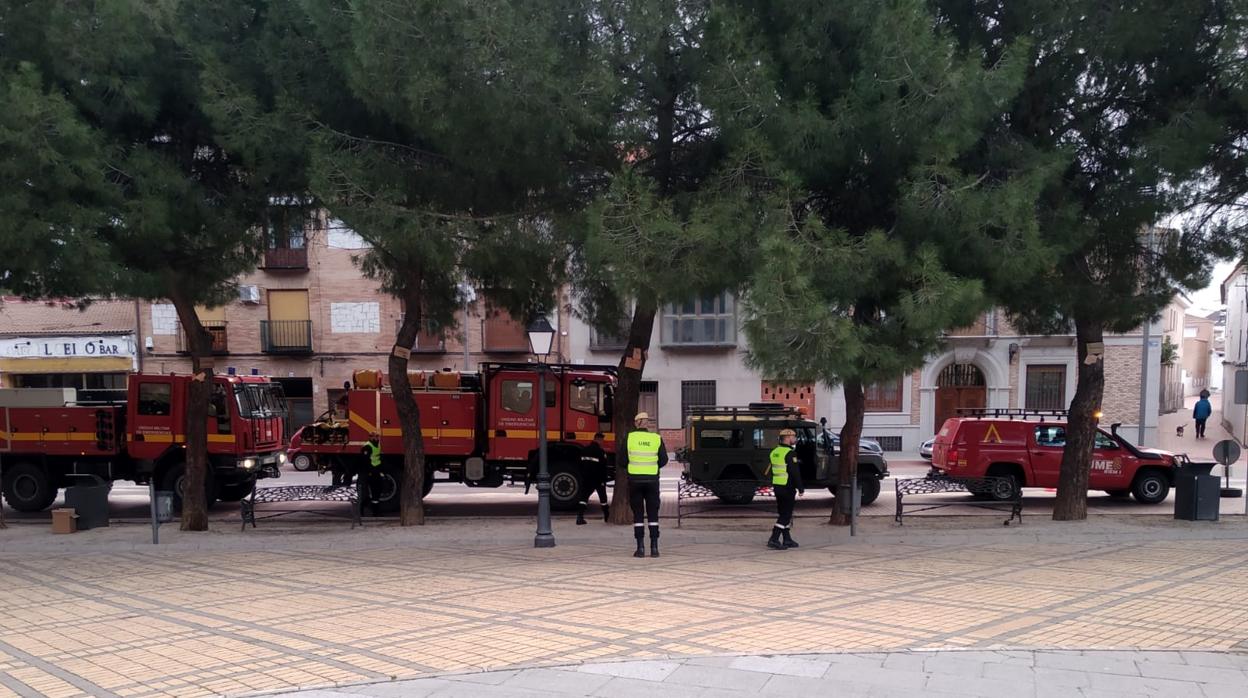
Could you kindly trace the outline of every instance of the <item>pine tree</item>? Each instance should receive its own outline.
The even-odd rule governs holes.
[[[747,299],[745,323],[752,364],[775,379],[814,380],[843,387],[847,419],[841,433],[840,483],[857,478],[857,455],[865,409],[864,387],[912,371],[939,348],[943,330],[968,324],[987,304],[979,274],[986,254],[1005,261],[1013,274],[1026,275],[1034,237],[1030,228],[1036,176],[1013,177],[964,166],[963,157],[973,150],[1019,85],[1020,65],[1008,54],[992,68],[984,68],[941,31],[920,1],[878,1],[852,3],[792,2],[729,2],[714,40],[725,59],[724,78],[737,87],[714,109],[732,117],[728,138],[764,143],[773,175],[787,194],[787,217],[764,233]],[[846,503],[839,502],[832,523],[848,522]]]
[[[1078,366],[1077,390],[1072,398],[1054,516],[1056,520],[1086,519],[1086,496],[1096,424],[1104,389],[1103,342],[1106,332],[1130,332],[1155,316],[1179,289],[1199,289],[1207,283],[1212,253],[1227,253],[1228,230],[1197,219],[1182,230],[1155,231],[1153,226],[1208,200],[1208,191],[1233,202],[1243,194],[1242,147],[1245,120],[1242,71],[1246,4],[1237,0],[1179,0],[1126,2],[1004,0],[972,3],[935,1],[941,20],[965,47],[980,47],[984,65],[994,64],[1002,46],[1028,46],[1025,81],[989,141],[1014,144],[1015,152],[1049,153],[1063,163],[1044,188],[1037,207],[1041,236],[1053,256],[1041,275],[1025,279],[999,278],[992,291],[1024,330],[1042,332],[1076,331]],[[1004,149],[984,149],[981,160],[1015,166]]]
[[[172,462],[163,471],[167,483],[182,482],[182,529],[203,531],[207,526],[206,422],[212,382],[211,337],[197,318],[194,306],[218,303],[232,294],[234,277],[254,266],[261,241],[258,228],[273,194],[302,188],[285,180],[291,171],[280,130],[265,102],[242,98],[254,92],[238,86],[263,81],[255,37],[264,20],[263,3],[237,0],[221,3],[168,2],[157,5],[119,0],[88,4],[35,3],[13,0],[0,7],[0,32],[7,46],[0,61],[5,93],[14,97],[19,113],[2,116],[13,127],[0,129],[5,185],[0,211],[18,233],[0,240],[4,284],[27,296],[118,296],[171,300],[189,341],[194,376],[188,398],[185,463]]]
[[[404,462],[400,500],[402,525],[423,524],[422,496],[427,475],[418,406],[409,385],[407,352],[423,328],[446,329],[454,325],[461,281],[469,281],[496,307],[523,318],[552,309],[555,289],[566,276],[567,241],[554,223],[559,214],[579,206],[578,165],[600,157],[604,119],[595,110],[609,77],[599,59],[585,3],[568,0],[514,0],[487,4],[458,0],[381,0],[361,4],[342,0],[312,0],[285,14],[286,29],[277,39],[286,54],[276,65],[290,103],[309,138],[312,163],[311,190],[317,200],[373,246],[361,260],[363,270],[404,303],[405,313],[387,369],[403,430]]]
[[[601,331],[614,335],[626,326],[625,348],[618,365],[618,383],[614,398],[613,431],[621,440],[632,428],[639,401],[641,381],[656,320],[664,304],[739,290],[749,272],[749,243],[767,209],[756,193],[758,172],[747,148],[729,153],[706,99],[715,60],[704,42],[712,4],[706,0],[634,0],[598,3],[595,15],[602,46],[615,76],[608,140],[613,145],[605,187],[582,218],[576,219],[587,231],[576,247],[575,275],[582,315]],[[618,524],[631,523],[624,449],[617,445],[618,466],[612,498],[612,521]]]

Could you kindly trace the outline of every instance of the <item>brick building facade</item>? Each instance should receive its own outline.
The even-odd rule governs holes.
[[[400,302],[362,274],[355,260],[369,251],[366,242],[339,223],[320,215],[304,228],[302,233],[272,238],[259,268],[239,279],[239,298],[219,308],[200,308],[200,319],[214,336],[215,371],[267,375],[283,383],[290,402],[294,427],[327,410],[356,369],[377,369],[384,372],[404,312]],[[488,310],[483,300],[474,300],[457,314],[457,326],[442,333],[422,332],[409,358],[412,370],[473,369],[483,361],[529,361],[524,325],[509,318],[505,312]],[[186,372],[190,369],[186,340],[171,303],[141,303],[139,336],[145,338],[147,371]],[[566,331],[552,349],[552,361],[567,356]],[[567,310],[562,310],[550,319],[558,327],[566,327]]]

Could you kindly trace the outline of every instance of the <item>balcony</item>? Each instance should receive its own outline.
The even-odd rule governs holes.
[[[308,267],[307,247],[294,248],[282,247],[265,249],[262,268],[269,271],[306,271]]]
[[[442,354],[446,352],[445,340],[442,332],[433,330],[431,323],[426,320],[424,329],[418,334],[415,343],[411,348],[412,353],[425,354]],[[396,319],[395,331],[396,337],[403,323],[403,317]]]
[[[226,321],[201,321],[202,326],[212,335],[211,354],[216,355],[229,354]],[[189,339],[180,325],[177,335],[177,353],[189,354],[191,348]]]
[[[946,336],[951,337],[994,337],[998,335],[998,325],[996,311],[988,311],[980,316],[974,323],[968,326],[949,331]]]
[[[311,354],[313,350],[312,343],[312,322],[308,320],[269,320],[260,322],[262,352],[270,354]]]

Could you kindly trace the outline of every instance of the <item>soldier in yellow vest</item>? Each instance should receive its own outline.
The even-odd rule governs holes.
[[[659,471],[668,461],[667,450],[660,436],[649,431],[650,421],[648,413],[642,412],[635,416],[635,430],[629,433],[627,439],[627,467],[629,494],[629,502],[634,516],[634,535],[636,542],[634,557],[645,558],[644,543],[647,520],[651,545],[651,557],[658,557],[660,492]]]
[[[767,545],[770,548],[780,550],[798,547],[798,543],[791,537],[792,518],[797,494],[804,494],[800,470],[800,465],[793,447],[796,441],[796,432],[790,429],[782,429],[779,434],[779,444],[771,451],[769,469],[773,490],[777,501],[778,517]]]

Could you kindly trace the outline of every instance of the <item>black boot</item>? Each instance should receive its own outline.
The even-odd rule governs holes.
[[[633,556],[636,558],[645,558],[645,552],[643,539],[640,535],[636,539],[636,549]]]
[[[578,511],[576,522],[576,525],[586,525],[586,521],[584,516],[585,510],[583,505]]]
[[[783,544],[784,548],[796,548],[800,546],[796,541],[792,539],[789,529],[783,529]]]
[[[603,514],[603,518],[604,522],[609,522],[610,512],[609,505],[603,504],[602,506]]]
[[[780,535],[781,529],[774,527],[772,533],[767,543],[767,547],[771,549],[782,550],[786,547],[780,542]]]
[[[650,538],[651,551],[650,556],[654,558],[660,557],[660,554],[658,544],[658,540],[657,536]]]

